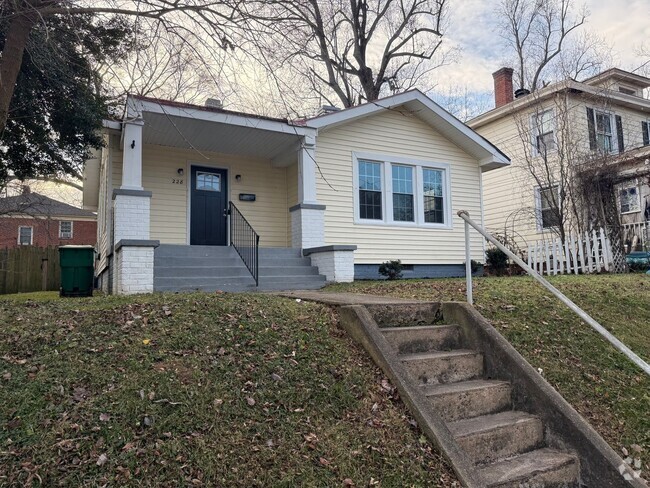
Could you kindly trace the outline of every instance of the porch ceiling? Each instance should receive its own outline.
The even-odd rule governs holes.
[[[253,120],[250,126],[234,125],[185,117],[149,112],[141,112],[144,122],[143,135],[144,143],[171,147],[240,155],[273,160],[281,156],[285,164],[297,161],[297,155],[301,136],[297,134],[277,132],[259,128]]]

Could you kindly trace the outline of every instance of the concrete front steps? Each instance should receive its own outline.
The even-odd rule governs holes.
[[[647,487],[591,427],[475,309],[464,303],[362,303],[340,307],[340,325],[361,344],[394,384],[423,432],[446,456],[464,486],[474,488]]]
[[[255,287],[255,281],[234,248],[229,246],[194,246],[161,244],[154,252],[154,291],[205,291],[210,292],[218,290],[232,292],[244,291],[299,290],[318,289],[325,285],[325,276],[318,274],[318,268],[312,266],[310,258],[301,256],[300,250],[289,248],[259,248],[259,287]]]
[[[544,426],[539,417],[522,411],[514,410],[511,398],[511,386],[509,382],[485,378],[483,353],[463,348],[459,325],[441,325],[425,325],[409,327],[388,327],[379,329],[397,353],[399,359],[406,367],[416,385],[421,389],[433,408],[439,412],[456,441],[476,464],[488,487],[517,487],[532,483],[542,486],[557,484],[568,486],[578,486],[579,460],[574,454],[547,448],[544,439]],[[535,461],[544,459],[543,463]]]

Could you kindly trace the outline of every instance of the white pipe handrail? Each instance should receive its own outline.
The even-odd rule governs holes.
[[[629,359],[643,370],[646,374],[650,375],[650,365],[642,359],[588,314],[562,293],[511,251],[471,219],[467,211],[461,210],[456,214],[465,221],[466,255],[467,264],[470,260],[469,245],[466,243],[469,241],[468,226],[471,226],[490,242],[498,248],[566,305],[584,321],[589,325]],[[466,271],[467,277],[467,293],[468,303],[472,304],[472,285],[471,274]]]

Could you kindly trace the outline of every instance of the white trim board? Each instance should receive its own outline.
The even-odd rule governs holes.
[[[436,229],[449,230],[453,228],[452,201],[452,192],[451,188],[452,172],[450,164],[441,162],[421,160],[414,158],[362,152],[352,152],[353,174],[353,189],[354,225]],[[382,163],[382,220],[373,220],[361,219],[359,215],[359,160]],[[392,194],[392,163],[413,167],[414,171],[413,178],[414,216],[416,221],[412,222],[393,221],[392,199],[387,196]],[[441,224],[424,222],[423,193],[422,187],[423,175],[423,167],[443,171],[443,198],[445,223]]]

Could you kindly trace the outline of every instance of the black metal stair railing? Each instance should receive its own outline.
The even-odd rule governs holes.
[[[231,201],[229,204],[228,214],[230,217],[230,244],[237,252],[254,279],[257,287],[259,284],[259,243],[260,237],[235,205]]]

